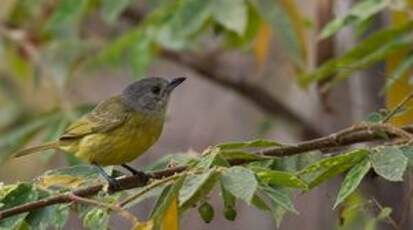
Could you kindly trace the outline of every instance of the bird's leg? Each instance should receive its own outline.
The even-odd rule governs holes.
[[[106,179],[110,186],[113,190],[118,190],[120,189],[120,185],[118,181],[113,177],[107,174],[102,167],[95,163],[92,164],[98,169],[100,175],[101,175]]]
[[[139,176],[140,180],[145,183],[149,180],[149,178],[147,174],[142,171],[135,169],[132,167],[126,164],[121,164],[121,166],[128,170],[130,172],[134,175],[135,175]]]

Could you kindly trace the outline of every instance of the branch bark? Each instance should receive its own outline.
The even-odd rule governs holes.
[[[349,145],[358,143],[383,140],[390,141],[401,137],[400,132],[406,132],[413,136],[413,126],[408,126],[401,128],[392,127],[392,129],[386,129],[386,127],[365,125],[363,126],[354,126],[340,131],[324,137],[301,142],[295,145],[278,147],[252,152],[255,154],[278,157],[289,156],[303,153],[314,150],[330,150],[339,147],[344,147]],[[16,206],[12,208],[0,210],[0,220],[12,216],[31,211],[48,206],[56,204],[72,202],[72,196],[85,197],[93,196],[103,189],[104,184],[97,184],[85,188],[81,188],[68,193],[60,194],[39,200]],[[121,188],[117,190],[109,190],[112,192],[145,186],[151,182],[143,182],[140,176],[133,175],[118,179]],[[187,168],[186,166],[181,166],[154,172],[147,174],[150,179],[160,179],[166,177],[172,176],[177,173],[184,172]],[[229,163],[235,165],[246,163],[246,161],[240,160],[234,160]],[[384,139],[383,135],[378,135],[377,131],[386,132],[388,139]]]

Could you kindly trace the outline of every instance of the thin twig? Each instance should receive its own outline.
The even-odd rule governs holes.
[[[139,221],[136,217],[126,210],[115,204],[108,204],[103,202],[99,202],[95,200],[82,197],[76,195],[72,193],[67,194],[73,202],[88,204],[89,204],[107,209],[111,210],[117,213],[122,217],[130,222],[131,222],[132,226],[136,226],[139,222]]]
[[[393,228],[397,230],[400,230],[400,227],[396,222],[391,216],[388,216],[387,218],[390,224],[390,226],[391,224]],[[383,206],[374,198],[373,199],[372,198],[373,202],[381,212],[383,210]]]
[[[401,108],[405,106],[413,97],[413,92],[404,97],[403,99],[396,107],[389,112],[381,122],[384,123],[388,122],[393,116],[399,112]]]

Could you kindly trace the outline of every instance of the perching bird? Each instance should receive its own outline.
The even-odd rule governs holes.
[[[59,149],[72,154],[84,161],[97,166],[101,174],[107,179],[111,186],[115,187],[119,186],[113,178],[105,173],[105,171],[99,166],[117,165],[121,165],[134,174],[141,174],[141,172],[125,164],[131,162],[142,154],[158,140],[162,130],[165,118],[165,113],[171,92],[186,79],[184,78],[177,78],[170,81],[160,78],[146,78],[128,85],[121,94],[107,99],[97,105],[94,110],[75,121],[69,125],[60,138],[56,141],[18,151],[12,156],[17,157],[50,149]]]

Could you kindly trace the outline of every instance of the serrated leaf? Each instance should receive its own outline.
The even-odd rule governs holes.
[[[223,143],[216,146],[222,150],[232,150],[246,148],[258,148],[275,147],[282,146],[281,144],[275,141],[269,140],[260,139],[256,140],[241,142],[237,142]]]
[[[185,210],[192,207],[201,199],[212,190],[216,182],[219,178],[219,173],[215,169],[211,169],[204,174],[196,175],[191,175],[187,176],[183,185],[179,193],[179,206],[181,210]]]
[[[229,30],[231,30],[239,34],[239,35],[243,35],[245,31],[247,23],[248,18],[247,17],[247,8],[245,0],[220,0],[218,1],[212,1],[211,7],[212,9],[212,14],[215,20]]]
[[[383,59],[388,55],[397,51],[402,50],[410,46],[413,38],[409,35],[413,27],[413,21],[405,24],[384,29],[374,33],[359,43],[343,55],[337,58],[331,59],[314,71],[301,77],[300,83],[306,86],[312,82],[322,80],[333,75],[337,75],[336,80],[344,79],[352,74],[355,71],[361,68],[364,68],[371,64]]]
[[[127,6],[129,5],[130,1],[131,0],[117,0],[115,1],[111,0],[103,0],[101,1],[102,7],[101,11],[102,17],[103,19],[110,24],[112,24],[116,21],[118,17]]]
[[[280,206],[286,210],[290,211],[294,213],[298,214],[298,212],[295,208],[293,203],[290,198],[288,193],[284,191],[272,188],[272,187],[267,186],[265,187],[260,187],[260,190],[266,195],[276,204]]]
[[[333,208],[335,209],[338,205],[346,199],[351,193],[355,191],[355,190],[361,182],[364,177],[369,171],[371,167],[371,163],[368,159],[364,159],[364,160],[355,165],[347,174],[342,184],[335,203]]]
[[[236,197],[243,200],[249,204],[251,204],[253,198],[256,190],[258,186],[258,183],[253,172],[251,170],[238,166],[226,169],[221,177],[221,182],[224,186],[226,190],[227,190]]]
[[[377,174],[390,181],[403,181],[403,175],[407,167],[408,162],[408,158],[405,156],[401,150],[395,147],[386,146],[377,150],[377,152],[371,155],[370,158],[374,169]]]
[[[302,180],[298,177],[292,173],[283,171],[276,170],[272,170],[264,168],[253,167],[252,170],[256,172],[257,177],[265,184],[279,185],[280,186],[286,187],[299,188],[305,190],[307,189],[307,183]]]
[[[393,1],[389,0],[364,0],[356,3],[347,14],[341,17],[336,18],[328,23],[321,31],[320,38],[323,39],[328,37],[335,33],[342,28],[349,25],[359,23],[367,19],[381,11],[389,5]]]

